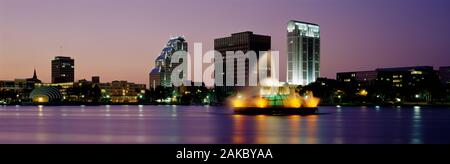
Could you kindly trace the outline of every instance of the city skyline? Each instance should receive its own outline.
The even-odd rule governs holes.
[[[291,1],[287,0],[278,2],[249,0],[244,2],[238,1],[242,6],[252,8],[248,11],[266,11],[254,13],[234,10],[233,1],[224,2],[199,0],[181,1],[174,7],[170,2],[137,0],[129,1],[120,0],[110,1],[106,6],[102,0],[90,1],[67,1],[61,2],[50,0],[36,2],[32,1],[20,1],[0,0],[0,58],[0,79],[4,80],[29,77],[33,68],[37,68],[38,76],[44,82],[50,82],[50,60],[55,56],[68,56],[77,60],[75,80],[86,79],[98,74],[105,81],[125,79],[139,83],[148,83],[148,70],[154,67],[154,61],[168,38],[177,35],[185,35],[191,47],[196,42],[203,42],[205,50],[213,50],[213,39],[242,31],[251,31],[271,36],[273,50],[280,51],[281,61],[285,61],[287,47],[285,29],[287,22],[292,19],[312,22],[322,25],[322,48],[321,77],[335,78],[336,72],[341,72],[358,70],[362,71],[382,67],[430,65],[436,67],[450,65],[450,49],[446,45],[450,40],[449,33],[438,33],[450,28],[450,22],[446,18],[450,13],[446,8],[450,3],[442,0],[427,1],[423,0],[412,0],[407,3],[396,1],[361,2],[349,0],[336,2],[328,0],[320,1]],[[170,10],[180,10],[191,14],[182,15],[178,12],[170,13]],[[281,71],[281,80],[285,81],[286,72]],[[170,9],[165,16],[157,13],[164,13],[165,9]],[[237,11],[230,14],[219,14],[228,11]],[[182,17],[174,21],[165,21],[177,17]],[[86,12],[86,14],[76,15],[80,11]],[[214,24],[214,28],[208,28],[209,24]],[[235,17],[243,18],[237,21]],[[205,13],[211,13],[207,17]],[[61,51],[60,46],[64,47]]]

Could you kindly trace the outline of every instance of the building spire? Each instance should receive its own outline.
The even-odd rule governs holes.
[[[34,68],[33,80],[34,79],[39,79],[37,77],[36,68]]]

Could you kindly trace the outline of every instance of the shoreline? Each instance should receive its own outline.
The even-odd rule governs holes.
[[[117,104],[1,104],[0,106],[53,106],[216,106],[220,107],[220,106],[224,107],[228,105],[220,104],[208,104],[210,105],[202,104],[194,104],[190,105],[182,104],[155,104],[145,103],[141,104],[131,103],[121,103]],[[420,107],[450,107],[450,104],[322,104],[324,105],[319,105],[319,107],[376,107],[415,107],[419,106]]]

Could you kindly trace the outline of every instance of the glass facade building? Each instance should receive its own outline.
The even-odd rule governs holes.
[[[150,89],[154,89],[159,86],[168,87],[172,87],[172,83],[171,78],[172,72],[179,66],[181,62],[183,62],[181,59],[179,63],[171,63],[172,57],[177,51],[183,51],[187,52],[188,48],[188,44],[183,36],[178,36],[170,39],[155,62],[155,68],[152,69],[149,74],[149,83]],[[187,72],[182,72],[183,79],[187,77]],[[181,71],[183,70],[179,70],[177,71]]]
[[[315,81],[320,75],[320,56],[321,52],[320,49],[321,45],[320,38],[320,29],[319,25],[315,24],[297,21],[289,21],[287,29],[288,46],[287,67],[287,82],[292,85],[307,85]]]

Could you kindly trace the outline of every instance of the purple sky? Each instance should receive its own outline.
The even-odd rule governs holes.
[[[45,82],[50,82],[50,61],[54,56],[61,55],[60,45],[64,47],[61,54],[76,58],[76,79],[89,78],[93,75],[101,75],[102,81],[125,80],[147,84],[149,70],[154,66],[154,60],[170,36],[181,34],[185,35],[192,51],[193,42],[204,42],[204,51],[212,49],[214,38],[227,36],[234,32],[249,31],[272,36],[273,50],[279,50],[284,57],[286,50],[286,23],[291,19],[313,22],[321,25],[322,45],[322,76],[334,78],[336,72],[346,71],[371,70],[380,67],[426,65],[439,66],[450,65],[450,1],[445,0],[237,0],[64,0],[0,0],[0,80],[31,77],[34,66],[38,71],[38,76]]]

